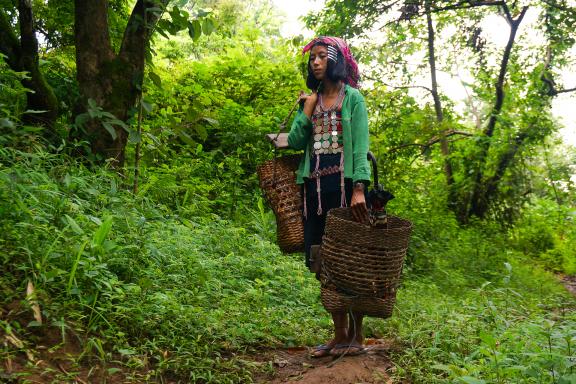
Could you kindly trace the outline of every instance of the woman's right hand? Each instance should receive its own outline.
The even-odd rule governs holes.
[[[307,94],[303,91],[301,91],[299,97],[300,102],[304,103],[303,107],[303,111],[310,119],[316,106],[316,104],[318,100],[318,96],[317,92],[313,91],[311,94]]]

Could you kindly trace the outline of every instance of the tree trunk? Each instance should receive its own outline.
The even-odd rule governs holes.
[[[426,0],[425,7],[427,20],[428,36],[428,58],[431,76],[431,91],[434,102],[437,123],[440,128],[439,137],[440,135],[440,146],[444,161],[444,170],[448,191],[448,205],[450,209],[455,210],[457,204],[457,200],[454,189],[454,179],[448,143],[446,135],[446,130],[443,126],[443,113],[442,106],[438,91],[436,64],[435,49],[435,33],[431,13],[431,0]]]
[[[51,87],[49,86],[39,68],[38,43],[35,32],[33,13],[30,0],[18,0],[18,7],[20,34],[20,41],[14,32],[6,14],[0,10],[0,52],[5,55],[7,64],[15,71],[26,71],[30,75],[21,81],[24,87],[30,90],[27,94],[27,110],[45,111],[41,113],[27,113],[21,118],[25,124],[42,125],[48,128],[45,133],[46,138],[53,142],[57,138],[52,129],[58,114],[58,101]]]
[[[497,122],[503,106],[505,96],[504,89],[504,83],[508,68],[508,63],[512,49],[514,44],[517,31],[529,7],[524,7],[517,18],[513,19],[507,7],[504,6],[506,16],[511,28],[508,41],[506,45],[500,66],[499,76],[495,86],[496,98],[488,123],[483,133],[483,139],[480,143],[480,150],[477,161],[477,168],[475,174],[475,182],[468,206],[469,206],[468,214],[462,220],[467,221],[469,217],[473,215],[482,218],[486,217],[491,201],[494,196],[501,178],[509,164],[509,153],[505,154],[503,158],[498,161],[498,165],[499,169],[497,171],[500,176],[489,180],[485,180],[485,169],[487,166],[488,155]],[[515,154],[517,151],[511,151]]]
[[[88,100],[92,99],[105,111],[112,113],[118,120],[127,121],[130,108],[134,106],[142,88],[146,50],[153,28],[160,16],[157,12],[150,11],[151,8],[164,8],[168,0],[155,1],[149,0],[138,0],[135,5],[124,34],[120,52],[116,55],[111,48],[107,16],[108,0],[75,0],[75,25],[77,76],[80,90],[80,105],[75,112],[80,113],[87,111]],[[124,163],[128,132],[119,125],[115,125],[115,138],[104,128],[101,121],[93,119],[86,123],[83,137],[90,142],[92,154],[98,156],[100,161],[113,159],[113,165],[121,167]]]

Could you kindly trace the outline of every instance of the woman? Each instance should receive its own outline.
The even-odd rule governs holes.
[[[309,51],[307,85],[312,91],[310,95],[301,93],[302,106],[296,114],[288,138],[289,147],[305,151],[297,173],[297,182],[303,186],[303,204],[306,265],[310,267],[310,247],[321,243],[328,210],[332,208],[350,206],[354,219],[360,222],[367,222],[369,217],[366,202],[366,191],[370,178],[370,168],[367,158],[369,144],[367,114],[364,100],[357,88],[359,79],[358,67],[346,43],[342,39],[334,37],[318,37],[303,48],[303,54]],[[334,338],[327,343],[317,346],[312,352],[312,357],[321,357],[329,355],[356,354],[363,352],[362,313],[331,313],[334,324]]]

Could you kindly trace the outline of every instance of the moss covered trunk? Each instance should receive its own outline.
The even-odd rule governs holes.
[[[17,35],[7,15],[4,10],[0,10],[0,53],[4,54],[7,64],[15,71],[23,71],[28,72],[28,76],[22,79],[21,84],[31,92],[27,92],[27,109],[35,112],[22,115],[22,121],[27,124],[45,126],[44,136],[54,143],[58,138],[52,129],[58,115],[58,101],[52,89],[46,81],[39,67],[38,43],[31,2],[27,0],[19,0],[17,4],[20,39]]]

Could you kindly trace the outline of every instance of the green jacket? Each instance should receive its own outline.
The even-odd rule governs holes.
[[[341,110],[343,133],[344,159],[344,178],[350,178],[353,182],[362,181],[369,183],[371,171],[367,158],[367,154],[369,146],[368,119],[364,98],[356,88],[345,85],[345,97],[343,101]],[[288,145],[294,149],[301,149],[305,151],[297,171],[297,184],[304,184],[304,178],[309,176],[311,152],[312,121],[303,112],[300,107],[293,121],[288,137]]]

